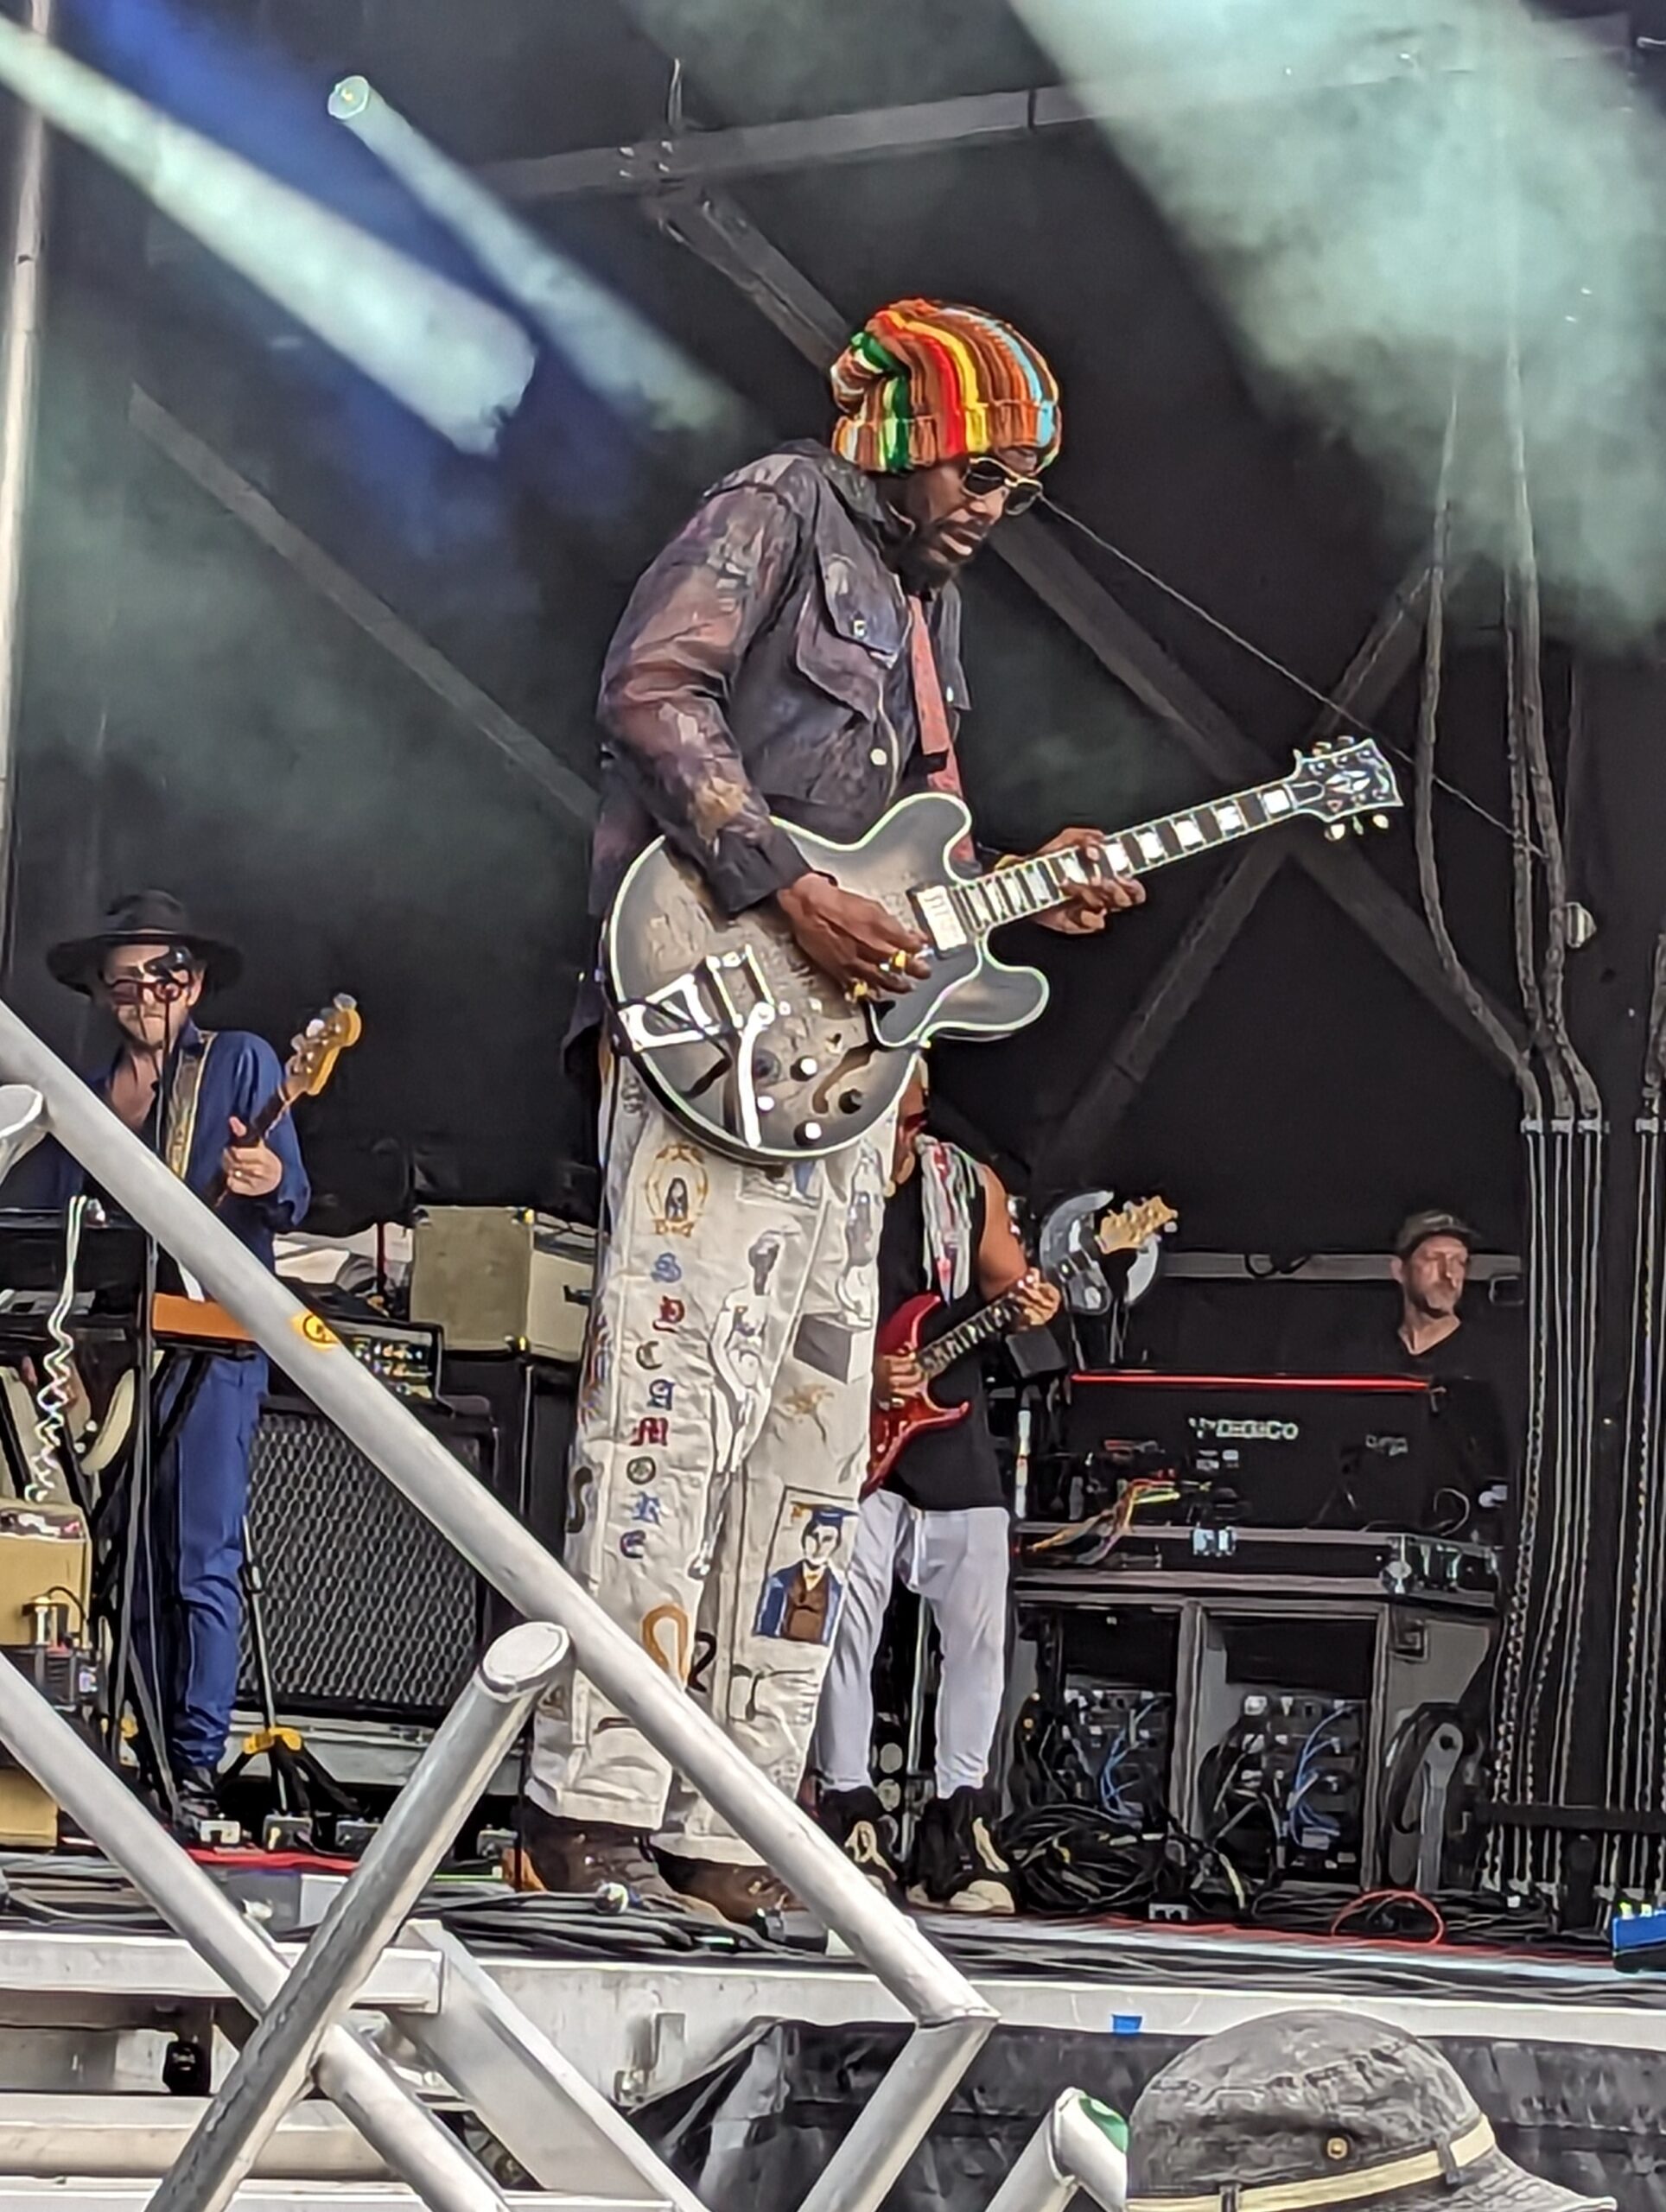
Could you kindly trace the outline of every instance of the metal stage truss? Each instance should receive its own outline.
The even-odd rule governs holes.
[[[671,1955],[556,1959],[465,1945],[442,1926],[420,1916],[373,1962],[359,1988],[356,2026],[378,2015],[379,2044],[413,2082],[426,2070],[455,2084],[476,2117],[529,2170],[564,2176],[571,2194],[506,2193],[506,2206],[668,2206],[698,2212],[699,2200],[668,2176],[638,2134],[633,2115],[692,2088],[767,2028],[905,2030],[907,2012],[853,1961],[762,1951],[693,1961]],[[1521,1960],[1155,1929],[1029,1926],[934,1931],[965,1948],[974,1988],[1004,2029],[1067,2041],[1090,2093],[1100,2087],[1093,2044],[1102,2042],[1106,2070],[1138,2040],[1161,2050],[1293,2005],[1360,2008],[1448,2046],[1536,2050],[1594,2080],[1628,2066],[1637,2081],[1666,2085],[1666,1987],[1593,1961]],[[239,2001],[188,1943],[170,1936],[51,1929],[0,1932],[0,2206],[80,2202],[54,2180],[70,2158],[101,2204],[219,2201],[180,2193],[187,2147],[251,2069],[252,2040],[232,2071],[222,2042],[219,2102],[155,2093],[160,2050],[175,2036],[213,2043],[217,2026],[241,2033]],[[387,2202],[388,2168],[323,2094],[292,2106],[266,2142],[239,2205]],[[1083,2129],[1074,2094],[1061,2098],[1013,2168],[999,2212],[1061,2205],[1059,2169],[1078,2151],[1094,2202],[1115,2203],[1089,2170],[1104,2139]],[[605,1948],[606,1915],[569,1934]],[[293,1977],[301,1952],[286,1944],[277,1953]],[[303,1917],[322,1899],[322,1891],[297,1901]]]
[[[0,1739],[235,1993],[257,2026],[156,2195],[174,2212],[211,2212],[244,2195],[262,2148],[309,2081],[340,2108],[415,2197],[442,2212],[504,2212],[504,2189],[439,2120],[404,2069],[347,2016],[355,1993],[445,1849],[565,1650],[780,1874],[915,2024],[900,2053],[804,2198],[804,2212],[875,2212],[996,2024],[997,2012],[916,1927],[887,1903],[796,1805],[766,1782],[700,1708],[512,1517],[16,1016],[0,1003],[0,1073],[38,1095],[43,1125],[102,1187],[226,1306],[316,1406],[527,1620],[491,1646],[430,1743],[359,1868],[335,1897],[298,1961],[283,1960],[265,1929],[239,1912],[19,1671],[0,1666]],[[450,1999],[432,2014],[400,2016],[410,2044],[555,2203],[601,2172],[616,2202],[698,2211],[698,2202],[455,1941],[436,1929],[428,1940],[444,1954]],[[1093,2164],[1092,2193],[1114,2212],[1122,2201],[1122,2153],[1109,2144]],[[1054,2156],[1037,2156],[1027,2189],[1033,2207],[1058,2201]],[[1014,2176],[1002,2212],[1019,2212],[1027,2197]],[[1071,2133],[1048,2117],[1049,2140],[1060,2156]],[[54,2203],[73,2177],[60,2158]],[[139,2180],[129,2202],[150,2202],[150,2185]]]

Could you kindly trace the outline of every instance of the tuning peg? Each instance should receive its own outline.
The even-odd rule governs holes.
[[[1339,841],[1345,837],[1347,831],[1346,823],[1337,822],[1327,825],[1325,833],[1326,837],[1332,842]]]
[[[1363,836],[1364,831],[1364,824],[1362,819],[1356,818],[1352,821],[1351,827],[1353,833],[1358,836]]]
[[[1390,826],[1389,818],[1386,814],[1378,812],[1370,817],[1372,829],[1381,831],[1386,831]]]

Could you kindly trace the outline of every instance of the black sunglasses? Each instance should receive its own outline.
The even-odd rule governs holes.
[[[141,973],[102,981],[102,988],[109,1002],[115,1006],[135,1006],[148,997],[164,1003],[176,1001],[188,986],[196,969],[189,954],[175,949],[144,964]]]
[[[992,454],[970,457],[963,467],[963,486],[969,494],[981,498],[1004,492],[1006,515],[1018,515],[1031,508],[1042,495],[1044,488],[1040,479],[1020,474]]]

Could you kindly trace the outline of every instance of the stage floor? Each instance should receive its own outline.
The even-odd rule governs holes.
[[[940,1917],[925,1924],[989,1998],[1003,2023],[943,2119],[895,2204],[974,2212],[1060,2088],[1079,2087],[1126,2110],[1149,2075],[1186,2043],[1262,2012],[1319,2004],[1366,2010],[1446,2046],[1518,2158],[1567,2185],[1612,2191],[1626,2212],[1661,2202],[1652,2148],[1666,2094],[1666,1977],[1618,1974],[1603,1956],[1529,1956],[1477,1949],[1136,1924],[987,1923]],[[563,1899],[515,1897],[486,1883],[437,1884],[422,1909],[462,1942],[595,2089],[627,2112],[708,2204],[747,2202],[758,2212],[798,2202],[804,2181],[857,2113],[903,2035],[902,2012],[850,1958],[795,1951],[722,1930],[607,1915]],[[73,1925],[0,1926],[0,2172],[40,2171],[63,2139],[69,2097],[85,2116],[79,2139],[144,2142],[156,2159],[198,2109],[188,2097],[162,2098],[163,2059],[181,2038],[214,2050],[216,2077],[227,2064],[240,2011],[185,1942],[130,1923],[99,1925],[78,1907]],[[378,1964],[366,1986],[366,2003],[410,2016],[439,2009],[448,1972],[416,1921]],[[302,1867],[277,1872],[244,1866],[227,1878],[280,1935],[315,1925],[340,1877]],[[316,2155],[343,2167],[340,2133],[313,2107]],[[36,1875],[13,1876],[15,1899]]]
[[[1660,2054],[1666,2079],[1666,1977],[1618,1974],[1599,1957],[1529,1959],[1474,1950],[1163,1928],[1010,1922],[1002,1924],[928,1918],[924,1923],[1012,2026],[1075,2034],[1194,2038],[1268,2011],[1317,2004],[1361,2006],[1422,2037],[1520,2042]],[[826,2027],[900,2024],[902,2010],[850,1959],[559,1960],[486,1955],[491,1971],[513,1999],[609,2097],[636,2102],[679,2087],[728,2056],[758,2022],[785,2019]]]

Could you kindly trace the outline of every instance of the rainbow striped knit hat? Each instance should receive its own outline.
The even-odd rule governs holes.
[[[1043,356],[1012,327],[993,316],[967,306],[911,298],[883,308],[856,334],[831,371],[832,391],[840,413],[830,439],[835,452],[871,474],[895,474],[1005,448],[1037,448],[1044,467],[1057,456],[1062,436],[1059,387]]]

